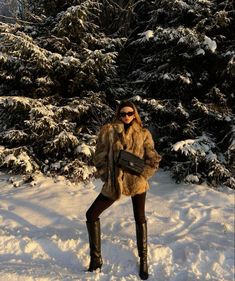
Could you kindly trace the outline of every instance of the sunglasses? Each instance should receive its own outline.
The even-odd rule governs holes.
[[[120,112],[120,117],[125,117],[126,115],[131,116],[134,114],[134,111],[130,112]]]

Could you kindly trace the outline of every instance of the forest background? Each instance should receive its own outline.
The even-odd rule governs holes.
[[[53,1],[7,0],[0,3],[0,169],[25,174],[25,181],[32,181],[37,171],[49,175],[63,175],[72,181],[88,182],[93,176],[95,171],[92,161],[98,131],[102,125],[112,120],[117,105],[122,99],[132,99],[137,106],[144,124],[152,132],[157,150],[163,157],[161,167],[170,171],[173,178],[178,182],[183,181],[200,184],[204,182],[214,187],[222,185],[235,188],[235,127],[234,123],[235,99],[235,10],[233,0],[220,1],[204,0],[160,0],[156,1],[86,0]]]

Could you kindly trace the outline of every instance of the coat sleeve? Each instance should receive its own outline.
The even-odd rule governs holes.
[[[151,178],[158,169],[159,168],[159,164],[162,158],[157,152],[154,147],[154,142],[151,134],[149,130],[148,129],[144,129],[146,130],[146,136],[144,142],[144,157],[146,166],[141,174],[144,178],[148,180],[150,178]]]
[[[98,137],[96,143],[95,152],[93,156],[93,162],[97,170],[97,172],[95,176],[99,178],[103,181],[107,181],[106,180],[108,176],[108,157],[109,143],[108,136],[109,132],[108,128],[108,124],[102,126],[98,134]]]

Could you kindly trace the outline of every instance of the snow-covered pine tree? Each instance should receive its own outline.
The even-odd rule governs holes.
[[[156,145],[163,155],[162,165],[171,169],[174,176],[177,180],[181,180],[201,182],[205,180],[214,185],[225,183],[234,188],[234,145],[231,139],[235,119],[234,114],[235,102],[234,91],[235,87],[234,72],[234,38],[235,10],[232,1],[217,2],[207,1],[164,1],[146,1],[145,6],[140,3],[134,9],[137,21],[136,27],[131,34],[122,53],[122,64],[127,65],[128,71],[120,72],[124,90],[115,89],[119,95],[128,96],[134,95],[134,99],[140,108],[145,124],[151,125],[155,136]]]
[[[235,10],[233,1],[167,1],[140,1],[104,0],[100,1],[86,0],[72,0],[61,3],[60,0],[48,1],[42,0],[36,1],[24,0],[23,22],[14,25],[1,23],[0,52],[0,79],[1,83],[0,122],[1,134],[0,165],[14,170],[32,171],[38,169],[45,172],[64,174],[76,179],[86,180],[94,171],[92,165],[86,173],[85,165],[89,167],[95,142],[95,135],[100,125],[111,119],[117,101],[123,98],[131,98],[136,102],[145,126],[149,126],[154,134],[157,149],[163,156],[162,167],[170,168],[175,179],[196,182],[207,181],[213,185],[224,184],[235,188],[234,169],[234,126],[235,50],[234,39]],[[27,166],[22,158],[30,159],[31,166]],[[17,156],[23,153],[26,157]]]
[[[93,175],[94,171],[91,160],[94,151],[95,141],[96,137],[94,133],[102,124],[104,120],[108,121],[113,111],[103,103],[101,94],[90,92],[82,99],[66,99],[56,96],[40,99],[34,99],[26,97],[0,97],[0,114],[1,118],[0,129],[0,142],[1,146],[0,153],[0,168],[7,168],[13,172],[32,173],[39,169],[43,172],[49,174],[63,174],[74,180],[84,180]]]
[[[101,11],[101,4],[96,1],[80,1],[81,4],[70,7],[64,11],[62,11],[54,18],[47,18],[38,26],[20,26],[16,25],[12,26],[5,24],[0,24],[1,36],[0,41],[1,45],[0,49],[1,53],[0,61],[2,70],[0,74],[2,85],[2,95],[10,94],[17,95],[24,95],[26,91],[30,97],[41,97],[51,95],[55,93],[68,97],[82,95],[82,90],[89,90],[98,91],[102,88],[102,84],[109,80],[116,74],[115,59],[117,54],[116,49],[118,49],[125,40],[121,38],[115,39],[110,38],[103,33],[99,25],[99,19]]]
[[[96,133],[100,126],[112,118],[113,110],[105,102],[105,94],[102,90],[105,84],[116,75],[116,69],[115,62],[118,50],[126,38],[112,38],[107,35],[108,28],[101,27],[103,4],[96,1],[71,1],[72,6],[62,7],[60,1],[40,1],[36,3],[25,1],[24,9],[29,11],[24,14],[24,18],[16,24],[0,23],[1,34],[0,39],[0,79],[1,83],[0,102],[0,167],[9,169],[14,172],[32,173],[37,170],[52,174],[62,174],[74,180],[87,180],[95,172],[91,160],[94,149]],[[51,8],[55,6],[55,10],[51,14]],[[32,24],[27,23],[31,20]]]

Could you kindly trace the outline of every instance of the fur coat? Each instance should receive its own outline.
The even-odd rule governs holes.
[[[148,179],[157,171],[161,157],[156,151],[154,147],[154,142],[151,134],[149,130],[140,126],[134,119],[132,124],[125,133],[124,125],[122,121],[117,121],[113,123],[109,123],[102,126],[98,135],[95,152],[93,158],[93,162],[97,170],[97,175],[104,183],[101,192],[103,195],[115,200],[120,198],[121,194],[132,196],[145,192],[149,187]],[[144,159],[146,164],[143,173],[139,176],[131,174],[115,165],[118,155],[120,149],[124,149]]]

